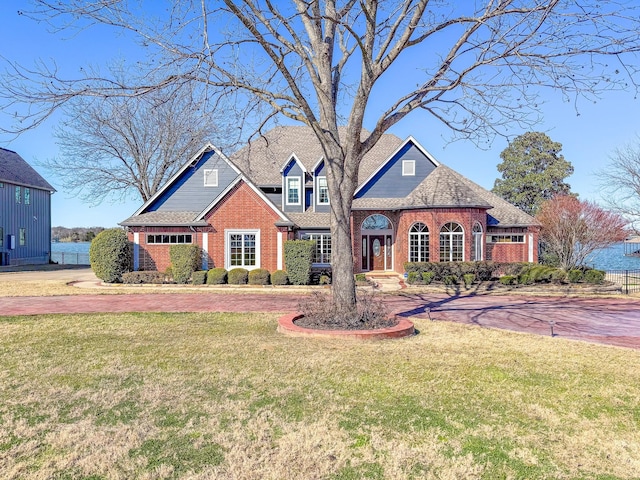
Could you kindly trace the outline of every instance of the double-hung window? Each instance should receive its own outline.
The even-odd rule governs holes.
[[[26,228],[20,228],[19,231],[19,245],[21,246],[25,246],[27,243]]]
[[[29,205],[30,203],[30,188],[26,188],[25,186],[24,191],[24,203],[25,205]]]
[[[317,198],[317,204],[324,205],[329,204],[329,196],[327,180],[326,176],[318,177],[317,182],[318,193]]]
[[[300,205],[301,195],[301,177],[288,177],[286,180],[286,205]]]
[[[15,189],[15,200],[17,204],[23,203],[22,202],[22,191],[20,186],[16,186]]]

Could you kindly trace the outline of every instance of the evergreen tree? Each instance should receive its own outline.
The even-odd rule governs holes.
[[[552,141],[546,134],[539,132],[528,132],[517,137],[500,155],[502,161],[498,166],[498,171],[502,173],[502,178],[496,179],[492,191],[498,195],[531,215],[535,215],[541,204],[557,195],[571,195],[569,184],[564,180],[574,172],[573,165],[560,154],[562,147],[560,143]]]

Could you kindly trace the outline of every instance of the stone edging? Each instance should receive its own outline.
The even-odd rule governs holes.
[[[293,313],[279,318],[277,331],[286,335],[304,337],[322,337],[341,338],[359,340],[374,340],[398,338],[414,335],[415,331],[413,323],[405,317],[396,317],[398,323],[394,327],[366,330],[324,330],[305,328],[297,325],[293,322],[303,316],[298,313]]]

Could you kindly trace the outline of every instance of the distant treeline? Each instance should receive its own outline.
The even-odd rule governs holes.
[[[52,241],[57,242],[90,242],[96,235],[105,229],[102,227],[76,227],[70,228],[58,226],[59,227],[53,227],[51,232],[52,236]]]

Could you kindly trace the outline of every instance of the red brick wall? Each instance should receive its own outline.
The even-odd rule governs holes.
[[[138,270],[152,271],[155,270],[163,272],[167,269],[170,264],[170,245],[162,244],[147,244],[146,235],[151,234],[182,233],[193,235],[193,242],[201,246],[202,238],[202,233],[201,229],[192,230],[187,227],[131,227],[128,232],[128,238],[133,243],[133,232],[140,232],[139,257],[139,261]]]
[[[260,267],[273,271],[277,269],[277,233],[279,229],[274,225],[279,219],[278,215],[264,202],[256,192],[242,181],[236,187],[231,190],[205,218],[209,226],[195,228],[195,232],[188,227],[133,227],[128,230],[129,240],[133,242],[133,231],[140,231],[139,270],[152,270],[165,271],[170,264],[169,253],[170,245],[147,245],[145,233],[189,233],[194,235],[193,241],[203,248],[203,233],[208,231],[208,260],[209,268],[224,267],[225,243],[225,229],[238,229],[243,230],[260,229]],[[280,228],[284,232],[283,241],[287,239],[286,228]]]
[[[225,229],[260,229],[260,267],[273,271],[277,269],[277,236],[278,228],[274,225],[280,218],[260,197],[257,193],[244,182],[240,182],[237,186],[232,189],[226,196],[204,219],[210,224],[209,242],[209,267],[225,267],[224,261]],[[286,234],[283,234],[283,241],[286,240]]]
[[[396,257],[402,261],[396,266],[396,271],[400,272],[404,271],[403,263],[409,259],[408,234],[411,225],[416,222],[423,222],[429,229],[429,249],[430,261],[438,262],[440,258],[440,247],[439,236],[441,228],[447,223],[454,222],[462,226],[464,233],[464,260],[468,262],[471,258],[472,232],[473,226],[477,221],[482,227],[483,231],[486,231],[486,211],[482,209],[434,209],[430,210],[416,210],[406,211],[402,213],[398,230],[399,234],[396,241]]]
[[[439,234],[443,225],[449,222],[459,223],[464,231],[464,258],[466,262],[471,259],[472,233],[473,225],[477,222],[482,226],[485,240],[487,232],[486,219],[486,209],[470,208],[451,209],[432,209],[410,210],[398,212],[373,211],[354,211],[351,220],[353,239],[354,268],[356,272],[362,271],[361,246],[362,241],[361,230],[361,225],[365,218],[370,215],[378,213],[387,216],[393,225],[394,235],[394,270],[399,273],[404,272],[404,263],[409,260],[408,232],[414,222],[422,222],[429,228],[430,240],[429,250],[430,260],[436,262],[440,260],[439,241]],[[492,259],[496,261],[515,262],[528,261],[528,243],[522,244],[488,244],[484,244],[483,260]],[[519,234],[533,233],[534,255],[534,262],[538,260],[537,254],[538,230],[532,227],[528,230],[524,229],[518,229]],[[507,232],[503,229],[499,232]]]
[[[489,229],[489,234],[512,234],[524,236],[524,243],[487,243],[486,247],[487,255],[487,259],[498,262],[527,262],[529,259],[529,233],[533,234],[532,240],[533,248],[533,262],[538,263],[538,252],[539,230],[537,227],[530,227],[528,228]]]

